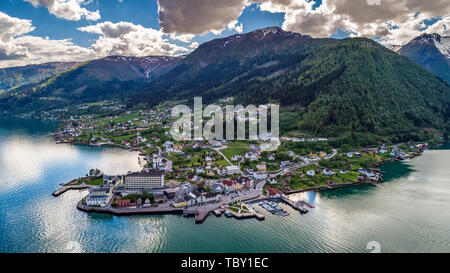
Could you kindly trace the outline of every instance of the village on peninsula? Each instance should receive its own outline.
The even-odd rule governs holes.
[[[116,215],[157,214],[175,213],[195,217],[195,223],[202,223],[209,214],[224,215],[240,219],[254,217],[264,221],[263,209],[281,217],[289,214],[279,203],[283,203],[302,213],[314,209],[314,205],[302,200],[292,200],[289,195],[300,192],[326,190],[354,185],[379,183],[383,181],[379,166],[387,162],[410,159],[420,155],[428,147],[428,143],[382,143],[377,147],[354,149],[344,147],[337,149],[330,145],[328,139],[309,136],[281,136],[279,148],[271,153],[260,148],[270,142],[270,134],[259,134],[258,140],[246,141],[211,140],[207,141],[174,141],[169,132],[173,120],[169,109],[162,109],[125,111],[118,101],[105,102],[80,105],[67,117],[67,109],[59,109],[44,113],[40,118],[65,120],[52,135],[56,142],[65,144],[118,147],[139,152],[138,161],[142,168],[139,172],[117,173],[105,173],[98,169],[92,169],[84,176],[62,184],[52,195],[56,197],[69,190],[88,190],[88,195],[77,203],[77,209],[87,212],[106,213]]]

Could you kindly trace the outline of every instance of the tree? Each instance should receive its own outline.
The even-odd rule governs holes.
[[[212,190],[210,185],[206,185],[206,188],[205,189],[208,194],[209,194],[213,191]]]

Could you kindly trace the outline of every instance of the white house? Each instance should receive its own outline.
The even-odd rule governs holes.
[[[251,160],[249,161],[254,161],[258,159],[259,155],[257,153],[251,152],[249,152],[245,154],[245,158]]]
[[[196,198],[194,197],[189,196],[191,195],[186,195],[185,197],[184,195],[183,201],[187,203],[189,207],[190,206],[194,206],[196,203]]]
[[[267,178],[267,174],[263,172],[254,172],[253,175],[254,179],[259,180],[263,180]]]
[[[286,167],[292,164],[290,161],[282,161],[280,164],[281,167]]]
[[[277,180],[274,178],[272,179],[270,179],[268,180],[270,184],[277,184]]]
[[[241,157],[243,156],[238,155],[235,155],[231,157],[231,161],[238,161],[243,158]]]
[[[228,166],[226,167],[225,167],[227,175],[232,175],[240,173],[240,170],[238,166]]]
[[[205,159],[208,163],[209,162],[213,161],[213,158],[209,156],[206,156]]]
[[[311,177],[315,176],[315,171],[313,170],[308,170],[306,173],[306,175],[311,176]]]
[[[221,147],[222,145],[223,144],[219,141],[215,140],[210,140],[209,143],[211,146],[217,147]]]
[[[86,199],[86,204],[89,206],[105,206],[108,204],[112,197],[112,193],[111,188],[107,187],[94,187],[89,189],[89,194]]]
[[[212,187],[212,191],[217,193],[221,193],[223,190],[223,188],[219,185],[215,187]]]
[[[219,194],[217,193],[210,193],[212,194],[207,194],[204,196],[206,204],[207,203],[216,203],[220,202],[221,199]]]
[[[225,176],[226,174],[226,169],[224,168],[218,168],[217,170],[217,174],[220,176]]]

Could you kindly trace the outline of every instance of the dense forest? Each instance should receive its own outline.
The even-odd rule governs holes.
[[[217,57],[217,50],[212,50],[213,45],[199,49],[186,59],[182,64],[152,83],[131,100],[131,104],[144,101],[149,105],[156,105],[162,100],[174,100],[191,99],[195,96],[202,96],[205,104],[225,96],[235,96],[235,103],[256,105],[272,102],[281,104],[285,111],[281,118],[281,131],[301,130],[312,134],[335,138],[336,143],[353,143],[358,140],[363,144],[378,142],[385,137],[398,141],[428,138],[431,133],[449,131],[448,119],[449,115],[450,89],[449,85],[409,59],[393,52],[371,40],[362,38],[355,38],[340,40],[299,38],[299,42],[295,44],[290,43],[291,36],[281,36],[276,44],[254,40],[244,40],[234,46],[230,45]],[[254,43],[250,52],[241,51],[242,43]],[[208,59],[212,55],[215,61],[206,65],[204,61]],[[279,45],[284,39],[288,41],[284,47]]]

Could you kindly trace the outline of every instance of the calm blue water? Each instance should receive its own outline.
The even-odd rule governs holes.
[[[273,216],[265,212],[266,220],[261,222],[255,219],[241,220],[210,216],[202,225],[196,225],[192,219],[176,215],[120,217],[96,214],[86,214],[75,209],[76,204],[87,192],[71,191],[55,199],[50,193],[61,183],[85,174],[90,168],[100,168],[110,173],[117,173],[139,169],[136,153],[120,150],[54,144],[47,136],[56,124],[35,121],[12,119],[0,120],[0,252],[227,252],[367,252],[367,242],[376,241],[380,243],[382,252],[450,252],[450,168],[450,149],[428,151],[421,157],[406,163],[396,163],[383,166],[388,182],[378,186],[361,186],[317,193],[298,194],[294,198],[306,200],[316,205],[316,209],[303,216],[288,208],[290,215],[286,217]]]

